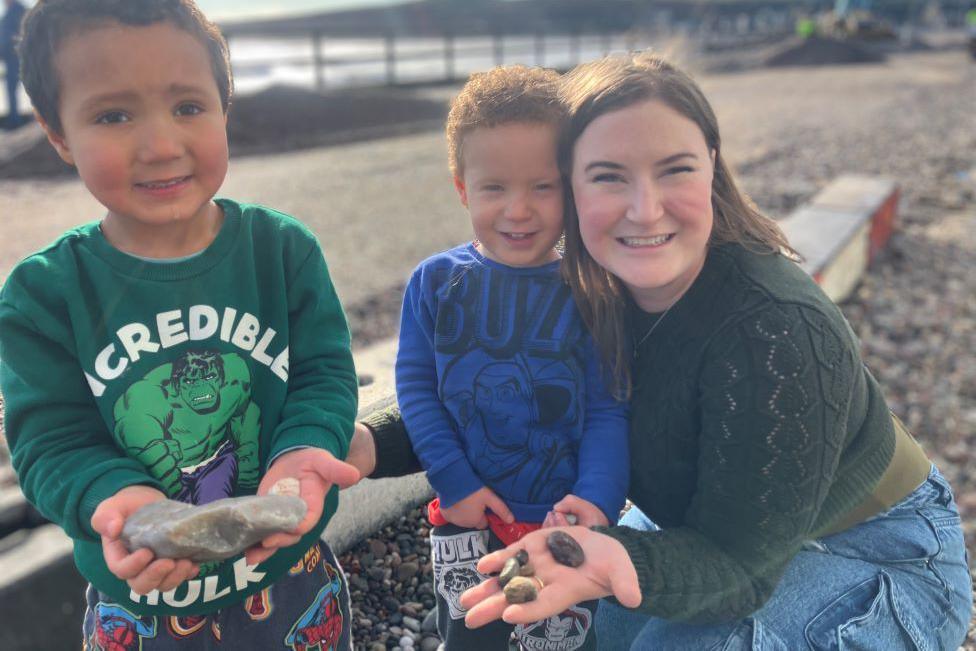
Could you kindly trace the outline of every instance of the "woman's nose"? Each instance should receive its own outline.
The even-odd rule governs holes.
[[[652,223],[664,217],[663,199],[659,186],[651,181],[643,181],[636,184],[629,211],[627,217],[632,221],[642,223]]]

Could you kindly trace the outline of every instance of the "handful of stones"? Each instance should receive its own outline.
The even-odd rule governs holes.
[[[534,569],[529,560],[527,551],[523,549],[505,563],[498,578],[507,602],[513,604],[530,602],[536,600],[543,581],[534,575]],[[547,546],[554,559],[559,563],[574,568],[581,566],[585,560],[582,548],[574,538],[561,531],[555,531],[547,536]]]
[[[160,558],[186,558],[196,562],[218,561],[237,555],[272,533],[291,531],[301,522],[307,511],[306,503],[298,496],[297,480],[281,480],[268,495],[221,499],[199,506],[171,500],[163,500],[146,505],[128,518],[123,528],[121,540],[130,552],[146,546]]]

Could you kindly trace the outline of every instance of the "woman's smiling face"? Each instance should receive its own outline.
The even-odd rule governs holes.
[[[594,260],[621,280],[641,308],[652,313],[665,310],[687,290],[703,266],[713,222],[711,198],[715,151],[709,149],[698,125],[658,100],[649,100],[603,114],[589,124],[575,143],[572,165],[572,185],[583,243]]]

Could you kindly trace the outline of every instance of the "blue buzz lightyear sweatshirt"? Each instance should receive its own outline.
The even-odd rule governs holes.
[[[626,406],[609,395],[596,351],[566,286],[559,276],[559,261],[532,268],[513,268],[485,258],[471,243],[437,254],[418,265],[405,290],[396,368],[397,397],[412,444],[443,507],[448,507],[485,486],[500,495],[520,522],[541,522],[554,503],[570,493],[594,503],[614,523],[623,505],[629,477]]]

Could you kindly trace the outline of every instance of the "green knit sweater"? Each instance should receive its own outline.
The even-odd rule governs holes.
[[[600,529],[623,543],[636,567],[643,596],[642,611],[665,618],[701,622],[727,621],[746,616],[765,604],[801,543],[824,530],[869,494],[883,473],[894,451],[894,426],[879,387],[860,360],[858,341],[837,307],[797,265],[782,256],[753,254],[736,245],[712,248],[698,278],[637,351],[631,407],[631,500],[663,529],[658,532],[640,532],[623,527]],[[658,317],[631,309],[634,342],[639,340]]]
[[[6,404],[6,434],[24,495],[73,539],[78,569],[94,586],[135,614],[203,614],[243,600],[285,573],[317,538],[336,507],[336,490],[331,492],[322,519],[300,543],[280,551],[255,569],[234,557],[166,594],[137,595],[108,571],[90,519],[98,504],[127,485],[149,484],[182,501],[200,503],[226,496],[254,493],[270,459],[294,447],[318,447],[345,458],[358,400],[347,325],[316,238],[296,220],[265,208],[219,199],[225,218],[217,237],[203,253],[179,262],[148,262],[127,255],[109,246],[96,222],[68,232],[48,248],[22,261],[11,273],[0,294],[0,384]]]

